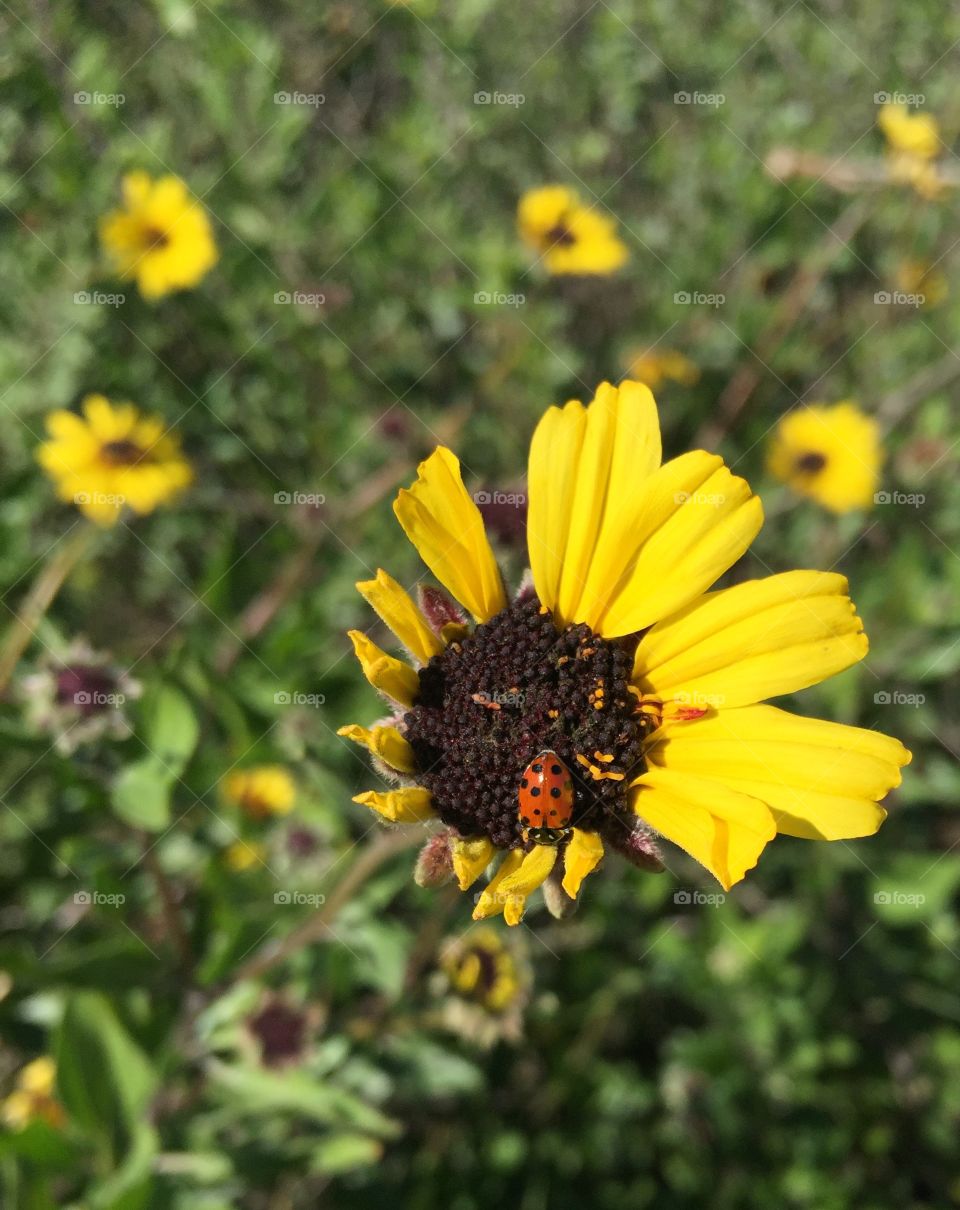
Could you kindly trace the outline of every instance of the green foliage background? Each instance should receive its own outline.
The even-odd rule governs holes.
[[[55,1051],[69,1124],[61,1133],[39,1124],[0,1139],[3,1206],[94,1210],[349,1207],[740,1207],[880,1210],[960,1203],[957,793],[960,537],[955,345],[960,292],[928,310],[876,305],[904,258],[933,260],[954,286],[956,198],[928,203],[897,187],[846,195],[814,177],[775,182],[762,162],[779,145],[853,162],[881,156],[875,93],[921,93],[940,121],[949,165],[960,121],[954,84],[960,17],[938,4],[641,2],[277,3],[159,0],[144,4],[18,1],[0,6],[0,402],[3,406],[0,571],[7,626],[42,563],[77,523],[33,462],[46,413],[94,391],[133,401],[179,427],[199,480],[183,504],[104,535],[53,606],[19,672],[77,633],[108,649],[147,686],[132,738],[60,757],[26,727],[15,693],[2,706],[1,966],[13,983],[0,1006],[8,1087],[24,1061]],[[533,912],[516,939],[534,978],[523,1040],[483,1049],[436,1024],[437,943],[467,928],[470,901],[412,886],[412,851],[392,855],[340,911],[332,931],[251,981],[237,970],[312,915],[310,904],[277,906],[276,891],[326,893],[372,837],[350,795],[372,784],[364,763],[333,732],[377,709],[348,652],[344,630],[371,625],[352,584],[383,564],[407,584],[423,573],[393,521],[388,501],[440,433],[459,449],[473,486],[518,487],[530,433],[543,407],[620,376],[628,349],[658,342],[684,350],[703,370],[698,386],[660,391],[666,450],[679,454],[715,423],[717,400],[735,373],[756,368],[759,385],[719,449],[763,494],[770,520],[737,575],[833,566],[847,574],[873,645],[866,664],[802,696],[801,710],[896,733],[916,755],[877,839],[821,846],[782,838],[720,907],[677,904],[675,890],[715,890],[682,854],[657,878],[609,863],[571,922]],[[889,425],[884,489],[925,497],[838,521],[765,481],[762,450],[771,425],[797,401],[855,398]],[[198,289],[151,306],[104,274],[95,229],[131,168],[180,174],[213,214],[222,261]],[[632,260],[614,281],[548,280],[516,240],[513,211],[525,187],[568,182],[619,218]],[[310,857],[290,856],[287,823],[252,825],[225,808],[216,786],[226,769],[259,760],[289,764],[301,788],[295,820],[318,841]],[[244,1026],[270,988],[312,1013],[314,1041],[303,1063],[282,1073],[261,1068]],[[158,744],[175,770],[156,802],[132,792],[119,811],[110,787]],[[222,855],[237,833],[267,844],[267,865],[233,874]],[[259,634],[247,631],[248,605],[290,574],[285,604]],[[768,335],[790,309],[798,272],[811,287],[782,341]],[[78,290],[126,290],[120,307],[75,304]],[[185,961],[157,887],[163,882],[187,930]],[[324,494],[321,511],[274,503],[276,492]],[[723,294],[721,307],[677,305],[678,291]],[[324,293],[324,307],[275,303],[276,293]],[[475,92],[522,93],[523,104],[475,104]],[[723,95],[717,106],[674,103],[678,91]],[[80,91],[125,95],[123,105],[75,103]],[[77,891],[126,899],[76,912]],[[276,92],[323,94],[323,104],[276,104]],[[474,302],[478,292],[523,295],[516,307]],[[323,695],[322,707],[278,704],[276,694]],[[828,233],[855,218],[848,245]]]

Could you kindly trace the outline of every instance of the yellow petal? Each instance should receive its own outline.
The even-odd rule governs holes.
[[[455,838],[452,845],[452,858],[454,870],[461,891],[466,891],[482,874],[493,858],[495,850],[491,842],[485,837]]]
[[[738,707],[806,688],[852,665],[867,654],[868,642],[847,591],[847,579],[837,574],[794,570],[703,596],[685,609],[656,624],[642,637],[635,656],[634,681],[645,694],[695,707]]]
[[[874,834],[886,815],[877,803],[901,781],[900,767],[910,762],[910,753],[895,739],[870,730],[801,717],[770,706],[755,705],[720,711],[714,716],[690,723],[664,726],[654,738],[647,756],[653,765],[697,777],[753,795],[770,805],[779,832],[814,839],[841,839]]]
[[[603,844],[598,834],[587,832],[574,827],[564,854],[564,874],[562,885],[569,898],[576,899],[583,879],[594,870],[604,856]]]
[[[496,892],[503,902],[504,917],[508,925],[514,926],[520,923],[524,914],[526,898],[544,882],[556,863],[558,851],[556,845],[536,845],[524,857],[518,868],[506,875],[498,885]]]
[[[425,822],[435,817],[430,792],[420,787],[407,787],[386,792],[366,792],[353,797],[353,801],[371,808],[388,821],[399,823],[414,823]]]
[[[418,467],[418,479],[410,490],[402,489],[394,505],[396,515],[406,534],[434,575],[478,621],[487,621],[506,606],[506,599],[499,569],[487,538],[479,509],[462,484],[459,461],[450,450],[440,446]]]
[[[375,580],[358,582],[356,588],[407,649],[422,663],[428,662],[431,657],[440,653],[443,649],[441,641],[432,630],[422,612],[402,587],[382,569],[378,569]]]
[[[634,808],[638,816],[658,832],[686,851],[712,873],[726,890],[742,879],[746,872],[755,866],[764,847],[777,834],[774,820],[764,803],[724,784],[652,766],[634,785]]]
[[[598,616],[598,609],[636,547],[632,535],[643,506],[643,485],[660,463],[661,449],[658,418],[653,397],[647,386],[627,380],[617,388],[608,383],[601,384],[589,409],[574,401],[562,409],[550,408],[540,422],[532,440],[529,461],[530,502],[528,524],[528,546],[535,587],[542,602],[554,611],[559,625],[583,621],[591,624]]]
[[[365,677],[372,686],[392,700],[406,707],[412,706],[419,692],[419,678],[417,672],[407,664],[391,656],[360,631],[352,630],[348,633]]]
[[[506,899],[497,892],[502,882],[519,868],[526,855],[525,850],[517,848],[507,852],[498,869],[478,899],[473,914],[473,919],[478,921],[503,912]]]
[[[643,491],[643,507],[633,531],[633,542],[629,562],[618,580],[609,582],[606,605],[594,616],[593,628],[605,637],[618,637],[646,627],[682,608],[712,585],[747,549],[763,524],[762,506],[745,481],[729,472],[719,457],[694,450],[665,464],[649,478]]]
[[[402,734],[394,726],[380,726],[369,729],[354,724],[339,728],[337,734],[365,747],[391,768],[404,773],[412,774],[417,769],[413,750]]]

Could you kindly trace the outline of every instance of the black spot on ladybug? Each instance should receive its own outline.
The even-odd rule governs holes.
[[[522,788],[526,789],[528,786],[528,778],[524,777],[521,782],[521,784]]]
[[[541,816],[542,812],[540,808],[534,808],[532,812],[533,815],[537,816]]]
[[[555,776],[560,776],[563,771],[559,765],[555,764],[551,768],[551,773]]]
[[[551,808],[549,812],[549,817],[552,818],[556,817],[558,813],[555,808]]]
[[[553,787],[550,792],[552,798],[558,798],[561,796],[562,792],[559,787]]]
[[[541,793],[540,787],[535,786],[530,789],[530,793],[532,797],[539,797]]]
[[[541,763],[537,763],[532,766],[533,772],[538,773],[542,773],[543,767]]]

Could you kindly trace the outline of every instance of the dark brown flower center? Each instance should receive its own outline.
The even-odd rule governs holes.
[[[137,444],[129,440],[119,440],[108,442],[101,446],[101,457],[112,466],[133,466],[140,462],[146,453]]]
[[[159,228],[148,226],[143,230],[143,241],[145,248],[151,251],[156,251],[165,248],[170,243],[170,238],[167,232]]]
[[[576,237],[573,233],[563,222],[559,222],[547,231],[545,237],[546,243],[550,246],[556,246],[569,247],[576,243]]]
[[[57,676],[56,699],[59,705],[76,707],[82,715],[87,716],[101,713],[114,704],[117,687],[116,677],[106,668],[82,665],[63,667]]]
[[[813,475],[818,473],[824,469],[827,463],[827,459],[825,455],[816,451],[810,451],[799,456],[795,462],[795,468],[798,473],[809,475]]]
[[[517,792],[526,767],[542,750],[554,750],[571,772],[574,785],[573,825],[603,832],[608,828],[622,834],[634,824],[628,801],[629,782],[643,771],[642,743],[645,723],[628,688],[636,637],[608,642],[581,624],[558,632],[550,614],[530,595],[512,605],[431,660],[420,672],[420,697],[404,719],[406,735],[417,759],[416,781],[430,790],[441,820],[465,836],[486,835],[500,849],[522,844]]]

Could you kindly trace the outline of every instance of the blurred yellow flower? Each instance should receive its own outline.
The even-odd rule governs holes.
[[[887,141],[891,180],[912,186],[918,194],[929,200],[935,199],[943,191],[943,184],[936,166],[932,161],[939,155],[942,145],[940,140],[938,123],[932,115],[921,113],[911,114],[905,104],[887,103],[879,112],[878,123]]]
[[[259,842],[239,840],[231,844],[224,852],[224,860],[228,867],[235,872],[244,872],[258,865],[266,865],[266,846]]]
[[[924,113],[911,114],[905,104],[890,103],[883,105],[878,117],[878,123],[892,151],[907,153],[925,160],[938,156],[941,147],[938,123],[932,115]]]
[[[771,473],[801,494],[811,498],[832,511],[840,513],[872,506],[877,489],[883,457],[878,424],[851,401],[844,401],[831,406],[815,405],[796,409],[784,416],[777,427],[768,452],[768,467]]]
[[[679,351],[671,349],[647,349],[629,354],[626,363],[627,372],[629,377],[644,384],[654,391],[665,381],[673,381],[684,386],[692,386],[699,380],[700,372],[696,364]]]
[[[15,1130],[23,1129],[33,1121],[43,1120],[53,1127],[61,1127],[65,1118],[63,1108],[54,1096],[56,1068],[53,1058],[44,1056],[27,1064],[18,1074],[15,1090],[7,1096],[0,1107],[0,1117],[8,1128]]]
[[[113,526],[126,506],[142,516],[168,501],[192,482],[192,470],[181,452],[178,440],[160,418],[143,416],[131,403],[111,404],[103,395],[95,394],[83,399],[83,417],[62,409],[47,416],[46,426],[51,439],[37,450],[38,461],[56,483],[58,498],[75,504],[86,516],[100,526]]]
[[[157,299],[170,292],[195,286],[218,260],[218,254],[207,212],[190,194],[184,182],[175,176],[167,176],[154,180],[144,170],[126,174],[122,183],[123,207],[105,215],[100,224],[101,241],[119,276],[124,279],[135,279],[144,298]]]
[[[907,259],[899,263],[895,275],[895,283],[898,289],[904,293],[923,296],[922,306],[929,308],[937,306],[949,296],[949,285],[945,274],[927,261]]]
[[[584,206],[575,192],[563,186],[546,186],[529,191],[521,198],[518,209],[518,224],[521,237],[539,253],[549,273],[559,275],[609,275],[621,267],[629,257],[627,248],[617,235],[614,221],[594,207]]]
[[[270,815],[285,815],[292,810],[296,795],[295,783],[287,770],[279,765],[262,765],[229,774],[224,783],[224,790],[229,799],[253,817],[262,819]]]
[[[520,972],[510,949],[497,931],[489,927],[480,927],[448,946],[441,956],[441,966],[453,991],[462,997],[478,1004],[488,1012],[498,1014],[511,1008],[522,992]]]

